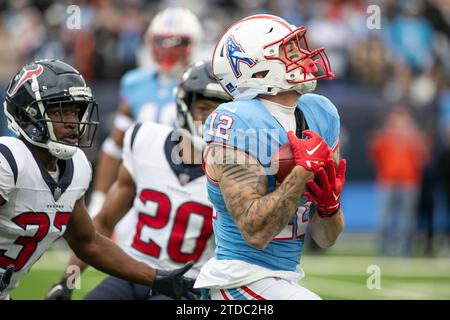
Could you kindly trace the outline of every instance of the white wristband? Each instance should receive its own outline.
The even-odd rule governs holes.
[[[89,203],[88,208],[88,212],[91,218],[93,219],[98,213],[101,209],[106,198],[106,194],[105,193],[101,191],[96,190],[92,192]]]
[[[101,148],[103,152],[115,159],[117,160],[121,160],[122,156],[122,148],[116,144],[116,142],[110,137],[108,137],[103,143]]]
[[[118,130],[125,131],[132,125],[134,121],[130,118],[122,114],[118,113],[115,118],[114,123],[114,127],[118,129]]]

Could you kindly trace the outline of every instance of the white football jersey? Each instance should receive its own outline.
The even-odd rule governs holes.
[[[82,197],[88,188],[91,178],[92,170],[90,164],[82,150],[77,150],[72,159],[65,161],[59,160],[58,165],[60,172],[59,181],[55,182],[42,163],[20,139],[12,137],[0,137],[0,194],[7,202],[0,207],[0,274],[10,265],[14,265],[14,271],[10,284],[0,295],[0,299],[6,297],[18,284],[21,277],[27,273],[32,266],[55,240],[62,236],[65,230],[76,201]]]
[[[172,127],[151,122],[137,123],[126,132],[124,141],[123,164],[130,173],[136,186],[136,194],[131,214],[134,215],[133,224],[129,226],[129,236],[123,248],[131,255],[137,259],[143,261],[156,268],[167,269],[177,268],[190,261],[194,261],[195,265],[186,275],[190,277],[196,277],[202,265],[213,256],[215,247],[212,226],[212,205],[208,199],[206,187],[206,179],[200,165],[195,166],[175,165],[169,158],[172,152],[175,142],[171,142]]]

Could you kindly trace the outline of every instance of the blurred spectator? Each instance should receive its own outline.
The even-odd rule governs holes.
[[[422,6],[420,0],[414,0],[410,1],[402,1],[400,4],[401,9],[400,14],[395,17],[390,24],[389,29],[390,35],[390,46],[395,60],[405,63],[416,72],[420,72],[426,69],[432,62],[433,34],[433,30],[430,23],[421,15]]]
[[[391,70],[385,46],[380,37],[374,34],[367,39],[359,43],[355,46],[355,50],[350,51],[350,71],[351,77],[356,84],[376,87],[378,88],[382,86],[387,80]]]
[[[44,15],[46,30],[44,38],[41,44],[37,49],[35,54],[32,60],[49,59],[58,59],[64,61],[69,60],[65,53],[68,51],[67,44],[62,37],[61,31],[65,26],[65,22],[66,7],[60,3],[54,3],[44,11]]]
[[[5,28],[3,16],[0,15],[0,42],[2,45],[2,50],[0,50],[0,79],[8,79],[12,75],[18,71],[19,60],[15,49],[15,43],[12,37],[10,37],[8,30]]]
[[[95,54],[94,56],[96,45],[94,34],[95,26],[97,17],[96,16],[97,13],[95,7],[86,0],[77,0],[72,3],[78,6],[80,10],[79,18],[80,18],[80,29],[66,29],[65,20],[62,26],[64,31],[63,35],[70,44],[69,50],[71,55],[68,59],[77,70],[83,75],[86,80],[93,80],[95,75]]]
[[[439,168],[438,170],[443,183],[445,199],[446,199],[446,224],[444,231],[446,234],[446,238],[447,245],[450,245],[450,78],[448,78],[439,98],[439,117],[440,121],[439,126],[440,130],[439,131],[441,139],[442,149],[439,155]]]
[[[43,24],[42,13],[35,8],[28,6],[27,1],[19,1],[14,5],[12,6],[11,10],[4,15],[7,27],[11,35],[15,42],[16,53],[18,56],[20,65],[24,64],[32,60],[36,52],[43,42],[45,35],[45,28]]]
[[[428,154],[424,135],[414,122],[409,110],[404,105],[397,105],[387,117],[384,125],[376,134],[370,146],[370,153],[374,163],[376,172],[380,198],[380,209],[379,213],[380,225],[379,253],[383,255],[398,254],[405,256],[411,255],[413,237],[416,224],[417,202],[421,176]],[[400,219],[400,228],[393,227]]]
[[[410,88],[412,81],[413,76],[412,71],[408,65],[398,62],[390,65],[391,71],[390,69],[389,75],[391,76],[388,81],[384,85],[383,90],[383,94],[389,102],[393,104],[402,101],[409,101]]]
[[[345,75],[347,69],[348,57],[346,53],[346,46],[349,45],[353,38],[351,34],[349,26],[346,23],[343,15],[342,2],[334,0],[329,2],[319,2],[315,8],[316,10],[313,18],[307,23],[309,40],[311,48],[325,47],[331,63],[333,71],[339,79]]]
[[[118,56],[119,62],[122,67],[122,73],[129,70],[137,67],[136,62],[136,53],[142,41],[142,35],[145,28],[145,22],[140,12],[140,6],[137,0],[130,1],[129,0],[124,3],[121,18],[121,22],[119,31],[118,48]]]
[[[95,69],[91,70],[95,72],[95,77],[102,80],[109,79],[119,79],[121,74],[122,69],[119,56],[119,35],[122,21],[121,12],[116,6],[110,6],[107,0],[102,5],[97,7],[96,25],[94,33],[92,34],[94,43],[93,52]]]

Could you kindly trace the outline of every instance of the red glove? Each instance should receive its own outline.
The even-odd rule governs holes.
[[[328,177],[324,168],[320,168],[317,173],[319,179],[320,187],[312,179],[308,180],[307,185],[311,192],[305,192],[304,195],[314,203],[318,209],[318,215],[322,217],[330,217],[336,213],[340,206],[340,196],[345,183],[346,160],[342,159],[339,164],[337,176],[335,168],[334,162],[331,158],[327,163]]]
[[[298,139],[292,131],[288,131],[288,137],[294,157],[294,161],[296,166],[301,166],[310,171],[316,171],[325,164],[326,161],[331,158],[332,151],[328,146],[326,142],[316,133],[310,130],[305,130],[302,132],[308,139]]]

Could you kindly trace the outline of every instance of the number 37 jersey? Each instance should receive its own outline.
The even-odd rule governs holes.
[[[177,268],[190,261],[195,261],[194,267],[186,274],[190,277],[196,277],[201,267],[214,253],[214,240],[212,226],[212,205],[207,197],[206,180],[200,165],[189,165],[177,164],[172,155],[176,154],[177,143],[171,139],[175,136],[171,127],[150,122],[137,123],[126,132],[124,143],[123,164],[131,175],[136,187],[136,193],[132,211],[128,213],[135,215],[129,228],[129,236],[123,247],[131,255],[137,259],[146,262],[153,267],[168,269]]]
[[[0,298],[6,298],[11,291],[17,286],[21,277],[26,274],[33,265],[56,239],[63,235],[77,200],[83,196],[89,185],[92,171],[89,162],[82,151],[78,150],[72,158],[66,161],[58,160],[60,174],[58,182],[54,180],[34,153],[19,139],[11,137],[0,137],[0,196],[8,202],[0,206],[0,273],[3,273],[8,266],[14,265],[14,272],[8,287],[0,293]]]

